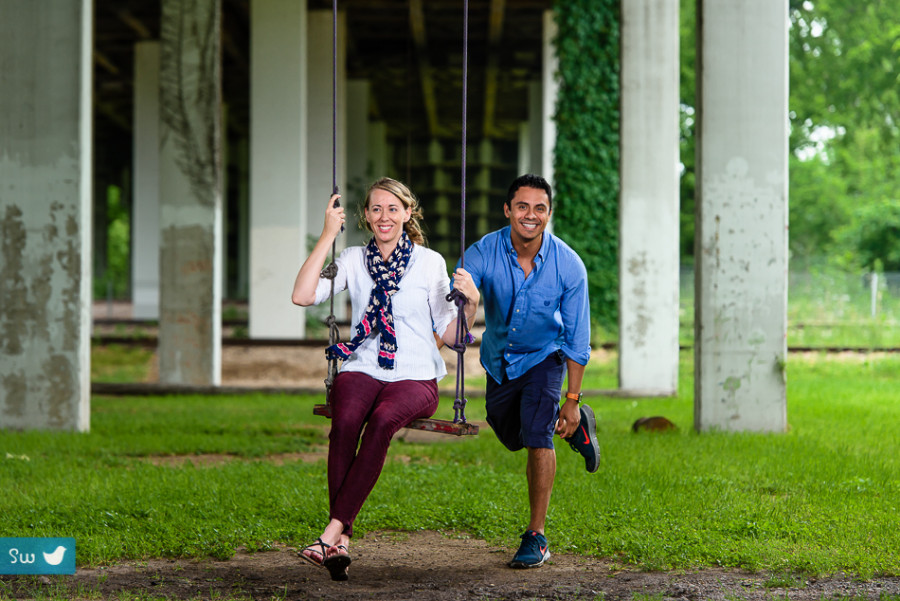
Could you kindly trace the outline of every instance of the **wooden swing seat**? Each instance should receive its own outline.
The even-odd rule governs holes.
[[[462,423],[455,423],[449,420],[429,419],[419,419],[410,423],[406,428],[454,435],[458,436],[471,435],[477,435],[479,430],[479,426],[468,422]],[[314,406],[314,415],[331,418],[331,407],[327,404],[318,404]]]

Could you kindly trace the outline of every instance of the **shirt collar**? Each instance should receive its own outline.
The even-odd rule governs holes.
[[[518,256],[512,243],[511,236],[511,226],[505,226],[501,231],[501,235],[505,248],[506,253],[512,256]],[[542,243],[535,258],[541,262],[543,262],[546,255],[549,251],[551,234],[545,229],[542,235]]]

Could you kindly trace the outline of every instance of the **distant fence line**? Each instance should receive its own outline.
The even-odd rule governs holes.
[[[788,279],[788,320],[799,325],[806,324],[842,322],[875,317],[900,318],[900,272],[869,273],[855,272],[841,272],[834,270],[811,270],[807,271],[790,271]],[[680,272],[680,294],[682,316],[687,311],[693,312],[694,294],[694,270],[692,265],[682,265]]]

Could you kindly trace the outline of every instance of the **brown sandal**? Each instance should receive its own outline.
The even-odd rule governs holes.
[[[325,543],[321,538],[317,538],[317,540],[303,549],[298,551],[298,555],[305,560],[319,567],[323,566],[328,550],[331,546]]]

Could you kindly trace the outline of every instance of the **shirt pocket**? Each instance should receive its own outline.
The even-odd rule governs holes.
[[[532,330],[543,332],[551,333],[555,336],[557,332],[559,324],[556,316],[560,305],[560,298],[558,292],[554,290],[550,290],[534,289],[528,293],[530,308],[529,306],[528,320]]]

